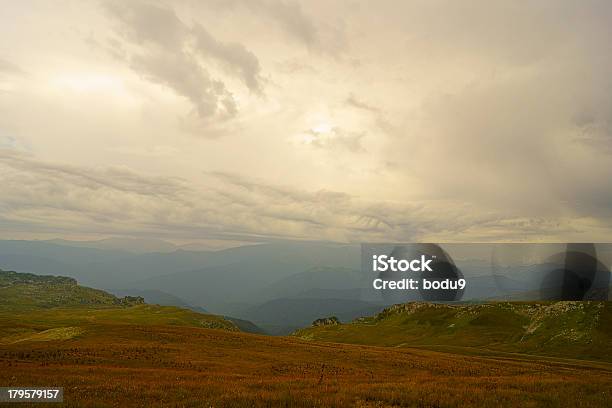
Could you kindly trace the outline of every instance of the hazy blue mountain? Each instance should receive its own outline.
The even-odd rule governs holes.
[[[0,267],[8,268],[42,275],[57,274],[72,277],[86,285],[101,287],[98,283],[106,281],[105,276],[106,270],[102,274],[90,267],[96,263],[105,263],[117,260],[122,260],[132,255],[124,251],[74,247],[42,241],[28,241],[0,240]]]
[[[499,275],[488,275],[483,276],[478,276],[469,278],[464,294],[463,300],[476,300],[498,298],[502,297],[507,294],[522,292],[528,290],[528,284],[518,280]]]
[[[116,250],[138,253],[165,252],[172,252],[178,249],[176,245],[172,243],[158,239],[148,238],[135,238],[118,237],[89,241],[74,241],[59,239],[49,240],[45,242],[75,247],[99,249]]]
[[[178,297],[159,290],[150,290],[127,289],[123,290],[113,290],[112,293],[118,297],[133,296],[139,296],[143,298],[147,304],[156,304],[164,306],[175,306],[196,311],[196,312],[208,314],[209,312],[205,309],[201,307],[192,305]],[[241,319],[228,316],[224,316],[225,319],[233,322],[241,331],[250,333],[263,334],[267,334],[264,330],[248,320]]]
[[[351,289],[326,289],[314,288],[301,291],[293,296],[291,297],[296,298],[324,299],[344,299],[363,300],[367,300],[363,295],[363,291],[361,288]]]
[[[363,279],[364,277],[360,270],[348,268],[338,267],[320,266],[279,279],[267,287],[262,292],[262,297],[266,297],[270,299],[279,298],[286,298],[305,297],[306,293],[317,294],[314,298],[333,298],[335,293],[344,293],[340,298],[350,298],[359,299],[360,291],[364,284]],[[348,292],[354,295],[358,297],[347,297]]]
[[[193,306],[184,300],[178,297],[160,290],[125,289],[121,290],[113,290],[110,292],[119,297],[132,296],[139,296],[143,298],[147,304],[156,304],[164,306],[175,306],[190,309],[202,313],[208,313],[204,308],[197,306]]]
[[[44,241],[0,241],[0,267],[41,274],[56,274],[73,277],[84,284],[109,290],[132,288],[143,290],[160,290],[183,299],[192,305],[213,308],[216,312],[223,313],[223,305],[234,302],[259,303],[267,299],[259,293],[266,287],[283,278],[317,267],[347,268],[360,269],[360,248],[356,245],[349,246],[327,243],[282,241],[265,244],[253,245],[216,251],[192,251],[178,250],[171,252],[137,253],[120,250],[83,247],[81,242],[63,241],[59,243]]]
[[[172,250],[172,245],[156,239],[129,241],[113,239],[93,242],[49,241],[0,241],[0,268],[17,270],[43,275],[58,275],[72,277],[86,285],[120,293],[142,296],[150,303],[169,304],[195,309],[202,308],[215,313],[252,321],[269,332],[278,333],[309,324],[317,318],[335,315],[342,320],[347,320],[378,308],[377,304],[383,302],[379,292],[372,294],[370,278],[361,274],[361,254],[359,245],[344,245],[322,242],[279,241],[214,251],[189,251],[181,249]],[[496,266],[485,260],[464,258],[458,265],[468,282],[463,300],[472,300],[498,298],[513,298],[520,294],[537,298],[543,279],[555,264]],[[133,251],[138,245],[144,253]]]
[[[3,267],[4,269],[17,270],[40,275],[61,275],[73,277],[78,274],[80,268],[76,268],[75,266],[53,258],[38,256],[34,254],[29,255],[16,253],[0,253],[0,267]]]
[[[46,241],[0,240],[0,255],[15,255],[32,256],[57,260],[69,264],[81,264],[118,259],[130,255],[129,252],[120,250],[106,250],[94,248],[86,248],[75,246],[62,245]]]
[[[148,289],[161,288],[194,304],[204,306],[218,313],[226,313],[228,303],[258,303],[275,297],[276,293],[269,292],[268,288],[276,282],[281,281],[279,288],[283,286],[282,279],[318,267],[341,268],[359,268],[360,254],[358,246],[343,246],[331,244],[309,243],[275,243],[269,244],[236,248],[212,253],[206,263],[211,266],[193,270],[167,274],[138,281],[136,287]],[[324,287],[324,283],[319,287]],[[282,294],[282,289],[278,293]]]
[[[342,321],[347,322],[359,317],[376,313],[384,308],[384,306],[358,300],[336,299],[313,299],[302,298],[298,299],[275,299],[243,311],[236,316],[238,317],[248,319],[272,334],[289,334],[298,327],[308,326],[318,318],[334,315]]]
[[[247,320],[226,316],[222,316],[227,320],[231,321],[243,332],[258,334],[273,334],[268,332],[262,328],[256,325],[252,322]]]
[[[211,258],[211,253],[205,252],[196,252],[179,250],[169,253],[159,253],[133,254],[128,257],[114,259],[91,263],[88,267],[97,278],[99,285],[110,289],[130,287],[140,288],[138,282],[149,278],[200,268],[210,262]],[[161,287],[147,287],[147,289],[165,289]],[[172,293],[181,297],[181,294]]]

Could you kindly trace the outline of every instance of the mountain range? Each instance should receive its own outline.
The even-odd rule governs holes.
[[[195,251],[157,239],[110,238],[98,241],[32,241],[0,240],[0,268],[46,275],[58,275],[72,277],[87,286],[96,287],[120,295],[142,296],[150,303],[183,307],[196,311],[204,311],[250,321],[271,333],[286,334],[322,315],[336,315],[345,322],[364,314],[374,313],[391,304],[418,300],[405,294],[385,299],[370,288],[371,284],[361,270],[361,249],[359,245],[322,242],[278,241],[219,250],[205,250]],[[520,299],[526,300],[539,298],[538,282],[542,280],[546,270],[545,265],[492,266],[486,259],[458,259],[457,264],[469,281],[462,300]]]

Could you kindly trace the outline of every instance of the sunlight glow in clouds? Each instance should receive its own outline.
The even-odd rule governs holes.
[[[75,92],[103,92],[120,94],[125,92],[122,82],[119,78],[106,75],[82,73],[72,73],[58,76],[52,80],[52,84],[60,88],[65,88]]]
[[[325,122],[321,122],[315,126],[311,129],[313,133],[319,134],[322,133],[329,133],[332,131],[333,127],[329,123]]]
[[[6,237],[85,235],[163,235],[167,239],[262,240],[276,238],[403,241],[500,240],[609,241],[612,234],[612,76],[612,54],[607,39],[612,37],[612,2],[549,0],[534,2],[430,2],[424,1],[354,2],[249,0],[189,2],[143,1],[61,1],[50,3],[27,1],[7,3],[0,19],[0,113],[0,186],[0,231]]]

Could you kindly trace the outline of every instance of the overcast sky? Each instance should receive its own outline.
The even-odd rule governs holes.
[[[285,238],[343,241],[612,241],[612,1],[320,1],[224,0],[159,2],[15,1],[0,1],[0,238],[49,238],[92,239],[110,236],[156,237],[177,242],[230,243]]]

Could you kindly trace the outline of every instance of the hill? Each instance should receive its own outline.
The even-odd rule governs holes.
[[[182,299],[178,297],[159,290],[148,290],[127,289],[123,290],[115,290],[111,291],[116,295],[121,296],[138,296],[143,298],[146,303],[164,306],[175,306],[180,308],[187,309],[200,313],[209,314],[209,312],[203,308],[198,306],[193,306]],[[264,330],[253,323],[247,320],[226,316],[222,316],[227,320],[231,322],[241,330],[241,331],[250,333],[267,334]]]
[[[270,334],[260,327],[256,325],[252,322],[247,320],[236,318],[229,316],[222,316],[227,320],[231,322],[240,329],[240,331],[247,333],[260,334]]]
[[[68,334],[76,336],[93,324],[108,322],[115,324],[174,325],[212,328],[233,331],[239,330],[235,324],[219,316],[204,314],[176,307],[152,305],[145,304],[143,298],[130,296],[120,298],[101,290],[80,286],[74,279],[60,276],[44,276],[0,270],[0,344],[40,337],[56,336],[61,333],[60,337]]]
[[[95,320],[80,331],[72,327],[58,327],[0,346],[0,383],[6,386],[62,386],[64,390],[64,406],[91,406],[270,407],[445,407],[468,406],[504,407],[533,406],[559,407],[563,406],[600,407],[609,405],[612,386],[612,364],[517,355],[467,356],[410,348],[391,348],[310,342],[295,338],[265,336],[177,325],[144,325],[135,322],[121,323],[117,320]],[[55,318],[51,309],[36,319],[42,322]]]
[[[0,383],[9,386],[63,386],[65,406],[166,406],[265,407],[272,406],[335,407],[457,406],[458,402],[463,406],[571,406],[598,407],[608,404],[612,385],[612,364],[563,358],[548,358],[480,349],[482,355],[475,356],[405,347],[397,348],[319,342],[292,337],[272,337],[238,332],[236,325],[223,318],[174,307],[142,304],[142,300],[124,302],[106,292],[80,286],[70,278],[1,271],[0,276],[0,293],[4,302],[0,307]],[[438,324],[435,311],[444,311],[445,305],[405,305],[388,309],[373,319],[387,324],[387,334],[393,333],[389,322],[408,313],[420,315],[421,334],[414,328],[413,336],[426,339],[427,329]],[[480,311],[481,305],[472,305],[455,314],[479,327],[503,329],[504,323],[493,309],[489,315]],[[608,313],[599,313],[596,320],[567,320],[568,328],[611,327]],[[350,327],[331,319],[322,319],[320,329]],[[541,315],[541,325],[547,325],[557,316],[555,309]],[[362,318],[361,325],[376,328],[377,322]],[[491,329],[491,338],[503,335]],[[369,333],[370,339],[381,335],[375,331]],[[577,312],[580,307],[573,305],[569,309]]]
[[[22,310],[33,307],[37,308],[97,306],[127,306],[145,303],[142,298],[129,296],[118,298],[113,295],[101,290],[80,286],[75,279],[61,276],[48,276],[0,270],[0,308],[14,308]]]
[[[612,361],[612,302],[542,302],[520,303],[498,302],[493,303],[452,305],[415,302],[395,305],[372,317],[361,318],[347,324],[318,326],[298,330],[293,335],[303,339],[310,340],[401,347],[406,345],[448,350],[461,348],[537,354],[564,357],[598,359]]]

